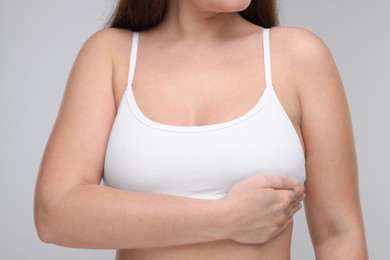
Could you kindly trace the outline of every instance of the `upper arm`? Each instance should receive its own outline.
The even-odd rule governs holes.
[[[333,58],[326,45],[315,35],[304,30],[297,29],[294,37],[299,43],[295,49],[296,74],[302,111],[301,122],[301,128],[305,146],[307,178],[305,184],[306,190],[305,209],[310,232],[314,244],[318,244],[329,237],[348,231],[362,232],[363,227],[358,190],[358,172],[351,117],[343,85]]]
[[[47,144],[40,166],[36,192],[38,200],[52,198],[61,190],[65,190],[80,184],[99,184],[102,177],[105,153],[108,139],[116,113],[116,109],[113,91],[113,65],[112,44],[115,31],[106,29],[94,34],[84,43],[74,63],[69,76],[58,115]]]

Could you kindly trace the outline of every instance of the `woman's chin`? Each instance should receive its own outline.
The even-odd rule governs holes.
[[[195,5],[199,6],[200,7],[205,10],[217,12],[237,12],[245,10],[250,5],[251,1],[252,0],[193,0]]]

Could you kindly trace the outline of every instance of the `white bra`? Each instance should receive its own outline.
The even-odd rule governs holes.
[[[104,167],[103,185],[126,190],[152,193],[176,195],[204,199],[217,199],[223,197],[234,184],[255,174],[280,175],[296,178],[302,185],[306,178],[305,163],[305,154],[297,133],[274,91],[272,84],[269,39],[269,29],[263,29],[263,45],[266,87],[260,99],[249,111],[235,119],[221,123],[197,126],[179,126],[163,124],[152,120],[145,116],[136,103],[132,90],[132,83],[135,70],[139,36],[139,32],[133,32],[133,38],[130,61],[128,83],[120,103],[110,136],[106,152]]]

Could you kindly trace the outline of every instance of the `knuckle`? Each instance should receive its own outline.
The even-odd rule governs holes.
[[[264,175],[259,175],[258,178],[259,183],[264,185],[265,184],[268,182],[268,177]]]
[[[275,225],[273,225],[269,227],[268,230],[267,235],[269,238],[273,236],[279,229],[279,227]]]
[[[302,196],[303,192],[303,190],[301,189],[297,189],[295,192],[295,196],[298,198]]]

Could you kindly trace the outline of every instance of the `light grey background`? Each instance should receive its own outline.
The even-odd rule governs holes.
[[[114,250],[90,250],[65,248],[42,243],[37,237],[33,221],[33,196],[36,177],[40,160],[58,110],[69,71],[78,52],[85,40],[102,26],[110,12],[113,0],[51,1],[47,0],[27,1],[0,0],[0,184],[0,259],[95,259],[114,259]],[[337,63],[343,79],[352,115],[359,164],[360,190],[370,256],[371,259],[390,259],[388,221],[390,217],[388,194],[390,179],[389,153],[390,141],[389,103],[390,33],[387,27],[390,23],[388,16],[390,9],[390,2],[385,0],[367,1],[360,0],[344,1],[282,0],[281,5],[282,24],[307,28],[321,37],[330,48]],[[292,247],[292,259],[314,259],[313,251],[307,229],[303,212],[297,214]]]

